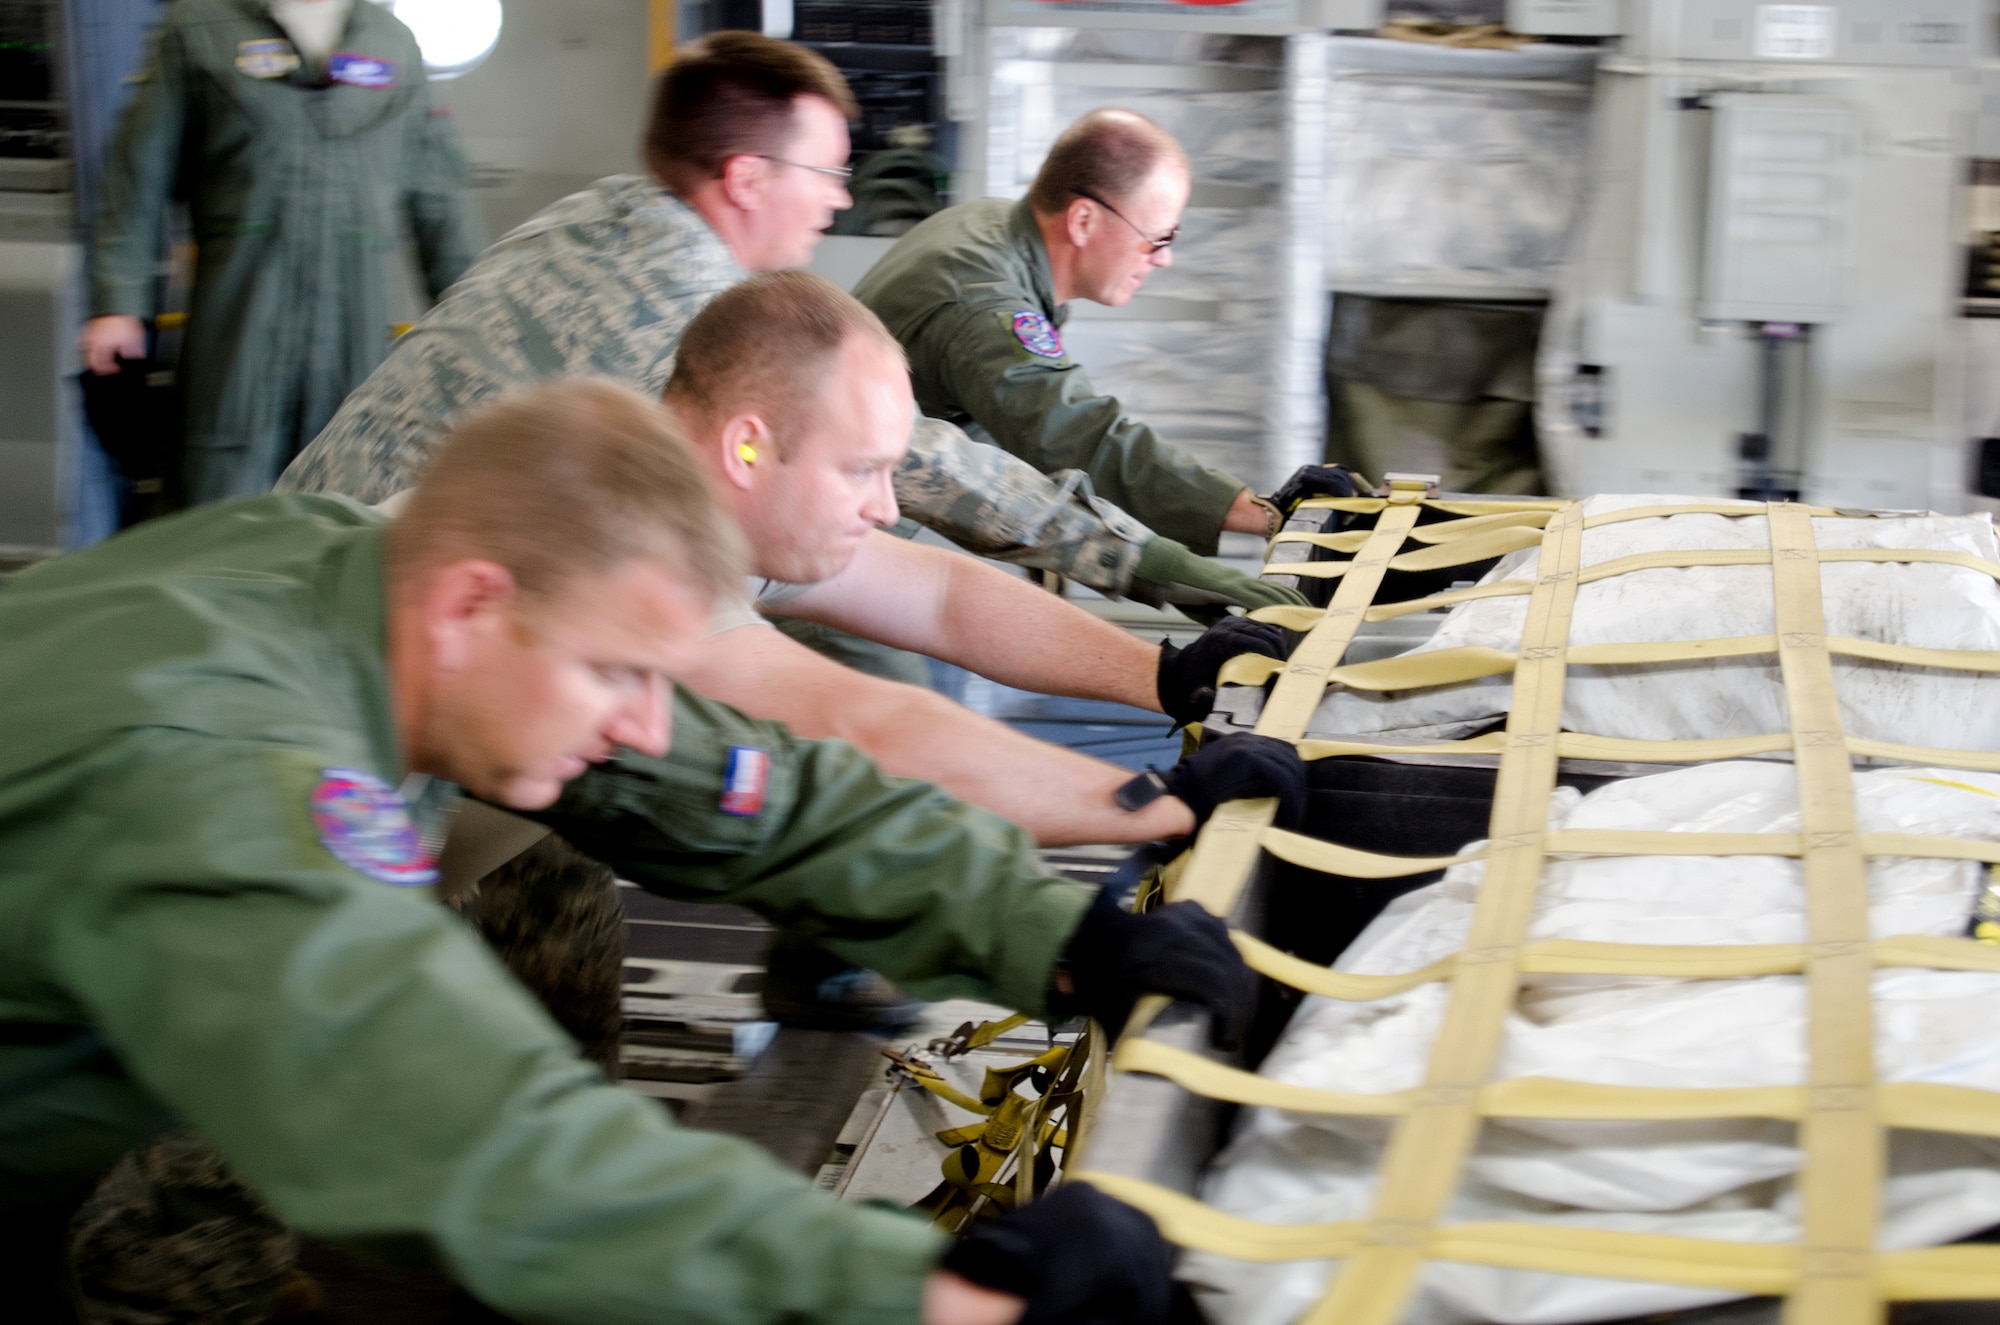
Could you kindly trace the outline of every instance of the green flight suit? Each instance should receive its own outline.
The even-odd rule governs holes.
[[[518,1319],[587,1322],[915,1321],[920,1283],[940,1249],[932,1230],[900,1214],[839,1204],[743,1141],[676,1128],[654,1102],[609,1086],[458,918],[434,901],[397,784],[404,778],[385,670],[381,517],[343,498],[283,495],[225,504],[156,522],[18,577],[0,592],[0,1228],[16,1234],[81,1197],[76,1185],[172,1118],[191,1123],[285,1223],[308,1235],[428,1254],[484,1302]],[[927,997],[977,996],[1036,1011],[1090,892],[1041,875],[1023,832],[924,783],[889,778],[843,742],[805,742],[695,696],[678,696],[669,757],[624,756],[576,780],[541,820],[630,879],[666,895],[740,902]],[[750,745],[770,757],[761,803],[720,810],[730,749]],[[52,1266],[20,1262],[22,1241],[0,1238],[0,1283],[16,1291]],[[358,828],[327,795],[358,785],[376,789]]]
[[[909,354],[918,406],[927,415],[956,423],[976,438],[993,442],[1045,472],[1076,468],[1088,475],[1097,495],[1129,512],[1154,531],[1206,556],[1214,554],[1226,514],[1245,483],[1199,462],[1126,414],[1119,401],[1097,391],[1060,343],[1068,305],[1056,305],[1048,256],[1028,203],[983,198],[951,208],[918,224],[894,245],[853,290],[856,297],[879,316]]]
[[[172,200],[186,199],[198,252],[179,374],[186,412],[186,498],[195,502],[266,491],[294,454],[326,425],[345,395],[383,359],[390,340],[389,280],[406,230],[414,237],[432,298],[456,280],[482,247],[463,163],[443,107],[434,104],[414,35],[382,5],[357,2],[328,65],[302,61],[260,0],[178,0],[169,8],[106,162],[103,202],[93,238],[91,315],[152,316],[156,265]]]

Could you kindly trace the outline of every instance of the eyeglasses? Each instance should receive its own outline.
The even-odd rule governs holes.
[[[1178,224],[1162,237],[1154,237],[1147,234],[1133,223],[1109,203],[1091,193],[1078,190],[1078,195],[1104,208],[1123,222],[1138,235],[1151,251],[1155,252],[1169,248],[1178,237],[1179,229]]]
[[[791,166],[817,174],[839,182],[844,185],[851,180],[854,173],[851,168],[843,166],[831,167],[812,165],[765,154],[756,154],[760,159]]]

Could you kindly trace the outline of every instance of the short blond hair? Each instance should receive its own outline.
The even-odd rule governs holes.
[[[792,269],[755,275],[718,295],[688,324],[676,350],[675,366],[663,396],[671,405],[711,424],[743,410],[758,410],[772,429],[779,458],[786,458],[800,421],[810,415],[843,348],[856,336],[877,342],[908,370],[903,349],[874,312],[829,280],[806,270]]]
[[[506,568],[526,595],[547,597],[576,576],[610,571],[633,559],[656,560],[707,602],[739,594],[747,562],[743,540],[675,421],[657,402],[612,381],[581,379],[556,382],[513,393],[460,419],[451,430],[388,535],[391,572],[400,579],[422,575],[454,560],[488,559]]]

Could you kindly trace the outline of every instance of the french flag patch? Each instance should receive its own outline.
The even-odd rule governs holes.
[[[727,814],[746,817],[758,815],[763,808],[770,771],[770,755],[760,748],[747,746],[729,747],[724,773],[723,788],[718,804],[720,810]]]

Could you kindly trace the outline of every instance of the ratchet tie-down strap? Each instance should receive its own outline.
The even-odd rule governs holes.
[[[981,1120],[934,1134],[950,1149],[941,1165],[942,1181],[911,1207],[948,1232],[965,1232],[978,1218],[993,1216],[1029,1202],[1045,1188],[1074,1141],[1080,1141],[1088,1126],[1088,1104],[1101,1082],[1102,1054],[1094,1049],[1095,1023],[1073,1042],[1055,1043],[1034,1058],[985,1071],[977,1098],[964,1093],[926,1059],[888,1049],[882,1051],[918,1087]],[[1023,1013],[1000,1020],[966,1025],[931,1047],[954,1055],[985,1047],[1031,1020]]]
[[[1487,864],[1465,949],[1420,971],[1382,977],[1334,973],[1239,933],[1235,942],[1255,970],[1302,991],[1355,1002],[1381,999],[1428,982],[1450,982],[1451,998],[1421,1086],[1392,1094],[1343,1093],[1281,1083],[1143,1038],[1144,1008],[1113,1058],[1117,1070],[1154,1073],[1211,1098],[1296,1111],[1394,1119],[1371,1217],[1327,1225],[1273,1226],[1224,1214],[1155,1184],[1093,1171],[1074,1174],[1147,1211],[1178,1244],[1248,1261],[1340,1260],[1328,1293],[1304,1319],[1314,1325],[1394,1325],[1425,1262],[1437,1260],[1787,1297],[1787,1325],[1858,1325],[1883,1319],[1883,1301],[2000,1298],[2000,1247],[1967,1245],[1879,1253],[1875,1247],[1887,1127],[2000,1137],[2000,1093],[1950,1085],[1874,1081],[1870,984],[1874,969],[1896,966],[2000,973],[2000,946],[1929,936],[1871,938],[1865,861],[1876,856],[2000,862],[2000,843],[1856,830],[1850,756],[2000,771],[2000,755],[1857,740],[1842,733],[1831,660],[1836,655],[1912,666],[2000,672],[2000,654],[1926,649],[1825,637],[1819,563],[1830,561],[1935,562],[2000,577],[2000,565],[1967,554],[1916,549],[1818,550],[1811,518],[1842,513],[1788,504],[1650,506],[1585,519],[1571,502],[1424,502],[1404,491],[1385,499],[1326,499],[1309,504],[1378,516],[1373,530],[1279,537],[1356,554],[1316,574],[1339,580],[1329,609],[1275,608],[1254,614],[1307,635],[1288,661],[1243,657],[1228,666],[1225,682],[1274,685],[1256,731],[1296,742],[1307,759],[1353,754],[1499,756],[1489,840],[1480,851],[1444,858],[1389,857],[1276,830],[1271,801],[1236,802],[1216,812],[1172,891],[1227,915],[1262,855],[1347,878],[1401,878],[1480,858]],[[1486,1118],[1606,1120],[1779,1119],[1800,1125],[1800,1244],[1755,1244],[1516,1222],[1440,1223]],[[1808,1079],[1800,1086],[1716,1089],[1618,1087],[1544,1078],[1492,1079],[1492,1065],[1524,974],[1736,978],[1802,973],[1809,1007]],[[1777,855],[1802,861],[1808,940],[1799,944],[1686,946],[1526,940],[1540,873],[1548,855]],[[1752,834],[1548,830],[1545,815],[1561,757],[1682,763],[1789,752],[1798,779],[1801,831]],[[1788,699],[1790,732],[1721,740],[1636,741],[1560,731],[1565,669],[1775,654]],[[1776,612],[1774,634],[1721,641],[1567,646],[1577,586],[1637,570],[1694,565],[1771,565]],[[1327,684],[1390,692],[1511,674],[1514,697],[1505,732],[1424,745],[1301,739]],[[1360,623],[1507,593],[1529,596],[1520,650],[1455,649],[1342,667],[1339,662]],[[1769,517],[1769,548],[1659,552],[1581,567],[1583,530],[1626,520],[1690,513]],[[1385,569],[1422,570],[1483,560],[1540,544],[1536,577],[1372,607]],[[1463,518],[1417,527],[1422,507]]]

